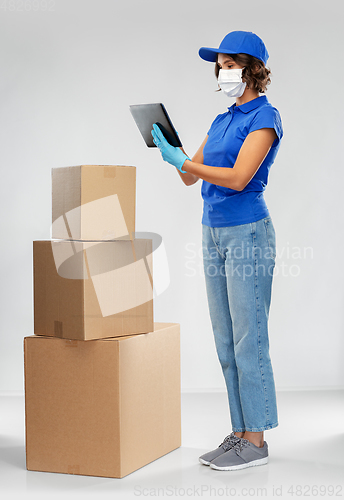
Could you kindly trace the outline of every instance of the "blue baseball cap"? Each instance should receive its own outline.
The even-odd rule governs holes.
[[[269,57],[269,55],[263,41],[254,32],[238,31],[234,31],[227,34],[222,41],[218,49],[216,48],[212,48],[202,47],[199,51],[200,58],[210,62],[216,62],[217,54],[219,53],[234,54],[243,53],[252,55],[266,64]]]

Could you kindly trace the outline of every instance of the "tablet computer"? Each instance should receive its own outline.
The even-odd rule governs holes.
[[[168,142],[175,147],[182,147],[182,144],[164,106],[162,103],[152,103],[148,104],[129,105],[129,107],[132,115],[148,147],[158,147],[154,144],[151,132],[153,124],[157,124]]]

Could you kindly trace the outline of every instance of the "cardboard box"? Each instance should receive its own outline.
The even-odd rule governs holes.
[[[154,331],[149,333],[87,342],[49,337],[28,336],[24,338],[25,412],[26,435],[26,470],[121,478],[181,446],[180,347],[180,325],[176,323],[154,323]]]
[[[87,340],[151,332],[153,328],[153,274],[152,239],[135,239],[130,241],[120,240],[97,242],[90,242],[71,240],[38,240],[33,242],[34,330],[35,335],[55,336],[68,339]]]
[[[131,239],[135,232],[136,175],[136,167],[130,166],[115,166],[84,165],[52,169],[52,226],[51,235],[52,239],[97,240],[106,240],[119,238],[124,239]]]

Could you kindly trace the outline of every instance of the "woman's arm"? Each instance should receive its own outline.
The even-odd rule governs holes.
[[[247,136],[240,150],[233,168],[214,167],[205,165],[201,162],[193,161],[197,155],[198,151],[192,161],[186,160],[181,168],[188,172],[180,176],[186,176],[191,174],[208,182],[221,186],[230,188],[238,191],[242,191],[255,174],[268,153],[277,135],[273,128],[263,128],[252,132]],[[202,160],[203,158],[203,147],[202,149]]]
[[[199,177],[193,173],[189,172],[185,173],[180,172],[177,168],[177,170],[180,176],[184,183],[188,186],[192,185],[198,181]],[[203,149],[205,144],[206,144],[208,137],[208,135],[207,135],[200,147],[194,156],[193,156],[192,160],[193,164],[194,162],[198,164],[203,164],[204,159],[203,158]],[[182,150],[185,155],[186,153],[182,147],[180,149]],[[183,170],[185,170],[184,167]]]

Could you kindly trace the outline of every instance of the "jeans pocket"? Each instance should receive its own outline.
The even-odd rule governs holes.
[[[264,223],[266,231],[266,235],[269,249],[270,253],[270,257],[274,260],[276,259],[276,236],[274,226],[271,218],[269,217],[268,217],[264,219]]]

